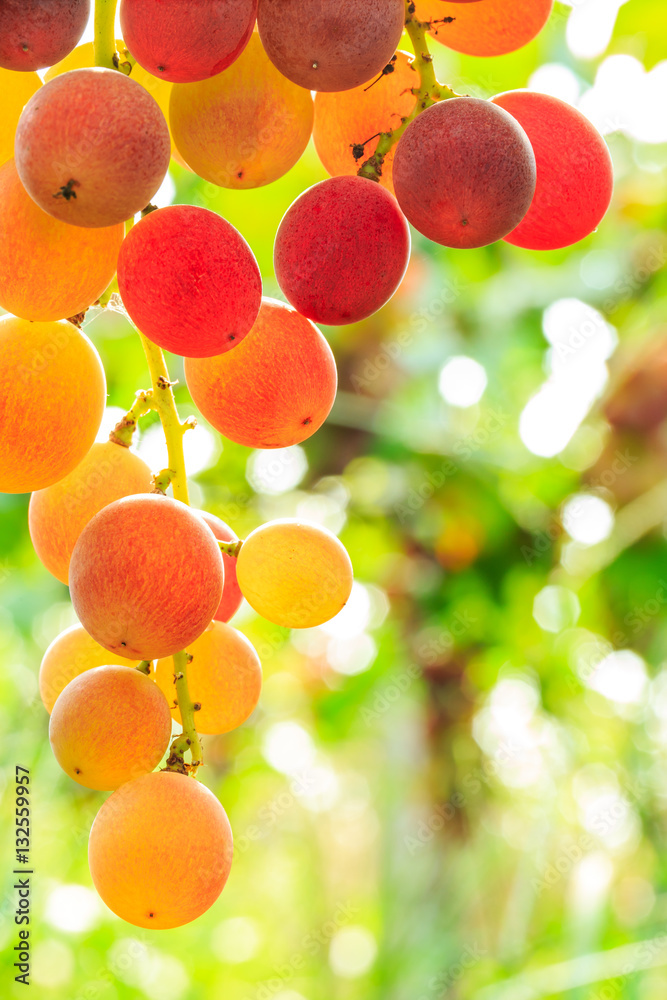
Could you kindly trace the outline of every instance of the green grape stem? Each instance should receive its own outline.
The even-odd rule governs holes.
[[[95,0],[94,23],[94,66],[112,69],[119,69],[115,38],[115,16],[117,0]]]
[[[152,382],[152,398],[153,408],[158,412],[166,439],[172,487],[174,498],[189,505],[189,497],[183,446],[183,434],[195,424],[192,417],[181,423],[176,407],[172,387],[174,383],[170,380],[163,353],[160,348],[138,331],[147,360]]]
[[[181,422],[179,416],[168,371],[162,350],[137,330],[144,349],[152,381],[151,402],[160,418],[167,445],[169,469],[161,472],[155,480],[156,490],[171,484],[174,498],[189,505],[189,497],[183,445],[183,437],[186,431],[197,424],[193,417]],[[176,694],[183,725],[183,733],[173,741],[166,769],[196,773],[197,768],[202,762],[202,750],[194,719],[194,706],[189,693],[187,677],[187,666],[191,659],[186,651],[174,654],[175,682]],[[191,763],[186,765],[182,756],[188,748],[191,752]]]
[[[384,161],[388,153],[399,140],[413,120],[423,111],[436,102],[460,96],[447,86],[439,83],[435,76],[432,57],[429,52],[427,39],[430,22],[420,22],[415,15],[415,4],[410,0],[406,0],[405,24],[415,55],[411,65],[419,75],[419,86],[412,89],[416,99],[414,107],[409,115],[402,118],[401,125],[390,131],[380,133],[378,143],[372,156],[365,161],[357,172],[359,176],[379,182]]]
[[[114,443],[129,448],[132,443],[134,433],[137,427],[139,418],[155,408],[152,390],[137,392],[135,402],[130,409],[115,426],[109,435],[109,440]]]
[[[226,542],[218,539],[218,544],[222,553],[234,558],[237,558],[243,543],[241,540]]]
[[[174,680],[178,704],[181,715],[183,731],[171,744],[170,754],[166,764],[166,769],[186,774],[190,771],[195,771],[203,762],[202,748],[195,724],[194,714],[198,707],[190,698],[187,682],[187,667],[192,658],[187,652],[183,651],[173,655],[174,671]],[[188,749],[191,753],[191,765],[184,763],[184,754]]]

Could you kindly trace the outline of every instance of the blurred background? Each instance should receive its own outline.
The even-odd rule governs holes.
[[[206,738],[202,780],[218,794],[230,816],[236,843],[232,875],[220,899],[203,918],[176,931],[151,932],[132,927],[108,912],[93,890],[87,864],[87,833],[104,796],[71,783],[52,758],[36,677],[44,649],[74,618],[66,588],[50,577],[33,554],[27,530],[27,496],[0,496],[0,727],[3,765],[4,891],[0,916],[4,997],[24,996],[25,987],[14,983],[13,765],[31,767],[33,806],[32,996],[53,1000],[531,1000],[535,998],[663,1000],[667,993],[667,356],[666,321],[667,8],[662,0],[581,0],[558,4],[540,38],[518,53],[494,59],[467,58],[432,43],[439,80],[479,97],[528,85],[576,104],[606,136],[615,163],[616,187],[612,208],[596,234],[569,250],[535,254],[502,243],[472,252],[442,249],[415,235],[412,263],[391,304],[361,325],[326,330],[338,362],[341,391],[327,425],[302,446],[259,453],[224,441],[202,421],[185,439],[193,502],[223,518],[242,536],[265,519],[293,515],[321,522],[340,535],[354,562],[356,582],[350,604],[327,626],[293,633],[261,621],[245,605],[234,620],[260,652],[265,678],[260,707],[235,734]],[[266,294],[281,297],[272,272],[272,243],[279,219],[300,191],[326,176],[311,146],[290,174],[265,189],[231,192],[208,185],[174,162],[157,201],[198,204],[220,212],[248,238],[262,269]],[[148,380],[140,343],[121,315],[92,308],[84,326],[102,355],[109,381],[109,412],[102,438]],[[167,464],[160,431],[148,417],[136,448],[155,470]],[[181,414],[192,412],[179,358],[168,358]]]

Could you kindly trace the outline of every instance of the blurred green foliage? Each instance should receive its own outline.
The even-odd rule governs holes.
[[[525,1000],[546,996],[582,1000],[662,1000],[667,994],[667,867],[665,860],[667,745],[667,547],[665,539],[667,378],[660,354],[664,334],[666,145],[639,143],[618,130],[608,136],[618,178],[612,209],[595,234],[571,249],[538,255],[502,244],[466,253],[439,248],[415,235],[413,262],[399,294],[377,315],[357,326],[327,331],[339,365],[340,393],[329,422],[299,450],[259,456],[203,430],[197,440],[193,500],[229,522],[241,536],[261,521],[284,515],[312,516],[341,533],[360,585],[344,618],[330,626],[293,635],[242,610],[236,623],[258,645],[266,680],[260,706],[251,722],[232,735],[206,738],[203,780],[221,797],[237,838],[233,873],[219,902],[198,922],[171,932],[144,932],[115,918],[92,893],[86,855],[87,833],[103,797],[71,783],[52,758],[35,676],[45,647],[73,618],[66,591],[36,562],[27,533],[27,497],[0,496],[0,650],[0,729],[3,741],[3,998],[25,995],[14,981],[13,768],[31,767],[33,806],[33,996],[52,1000],[368,1000]],[[175,199],[216,209],[240,229],[258,255],[267,294],[278,295],[270,260],[274,233],[284,211],[302,189],[326,176],[311,147],[290,174],[264,190],[233,192],[215,188],[174,164]],[[541,38],[514,55],[488,60],[461,57],[434,44],[439,79],[480,96],[527,85],[537,67],[558,62],[587,90],[601,60],[572,57],[564,38],[570,7],[558,4]],[[139,342],[121,315],[91,310],[85,327],[103,357],[109,380],[109,406],[127,409],[148,378]],[[619,338],[606,372],[604,350],[589,367],[580,363],[588,334],[565,329],[573,361],[544,339],[543,312],[563,299],[576,299],[598,310]],[[649,69],[667,57],[667,9],[661,0],[632,0],[621,7],[608,53],[631,53]],[[438,374],[449,358],[461,354],[483,365],[489,384],[477,404],[453,407],[438,391]],[[520,416],[561,359],[561,407],[525,428]],[[583,382],[591,398],[569,436],[559,428]],[[168,359],[183,413],[191,407],[179,358]],[[564,444],[552,458],[531,452],[523,440],[548,442],[556,433]],[[600,318],[591,342],[613,337]],[[148,417],[141,447],[154,448]]]

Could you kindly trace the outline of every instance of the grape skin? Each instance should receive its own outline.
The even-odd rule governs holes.
[[[357,322],[373,314],[391,298],[404,276],[410,257],[410,235],[406,221],[394,198],[375,182],[362,177],[339,176],[319,183],[302,193],[285,213],[277,232],[274,248],[274,261],[276,277],[283,293],[294,308],[313,321],[330,325],[343,325]]]
[[[144,673],[119,665],[103,665],[83,672],[71,681],[58,696],[51,714],[49,732],[51,746],[58,763],[72,779],[85,787],[100,790],[113,790],[128,781],[154,769],[163,757],[171,738],[171,718],[167,701],[162,691]]]
[[[534,194],[536,173],[535,157],[528,139],[520,125],[505,111],[486,101],[467,97],[447,100],[426,109],[410,124],[401,138],[395,155],[393,176],[397,199],[411,224],[433,242],[456,248],[481,247],[497,241],[511,232],[527,212]]]
[[[47,712],[51,713],[56,700],[67,684],[81,673],[92,668],[109,664],[111,658],[109,652],[93,640],[80,624],[75,624],[62,632],[51,642],[44,654],[39,670],[39,685],[40,695]],[[136,667],[140,660],[130,660],[116,655],[112,657],[115,664],[127,667]]]
[[[88,854],[92,879],[101,898],[118,916],[136,926],[159,929],[179,927],[197,918],[215,902],[227,881],[232,861],[232,832],[224,809],[216,797],[200,782],[179,773],[164,771],[145,775],[123,785],[109,797],[98,813],[91,829]]]
[[[68,321],[34,323],[9,315],[0,318],[0,425],[3,429],[0,445],[0,493],[23,493],[51,486],[73,470],[94,442],[103,415],[106,399],[106,382],[101,360],[89,338]],[[71,392],[72,384],[77,386],[76,395]]]

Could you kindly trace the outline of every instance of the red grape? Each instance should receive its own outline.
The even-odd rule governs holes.
[[[319,183],[302,193],[287,211],[280,224],[275,241],[274,256],[276,278],[287,299],[303,315],[315,321],[331,325],[342,325],[356,322],[373,314],[391,298],[403,278],[410,256],[410,238],[408,226],[392,195],[375,182],[356,176],[338,176]]]
[[[257,13],[257,0],[177,0],[162,0],[157,6],[155,0],[121,0],[120,17],[123,38],[133,56],[142,67],[157,77],[172,82],[195,82],[217,75],[229,66],[240,55],[251,36]]]
[[[215,620],[226,623],[231,619],[238,609],[243,599],[236,577],[236,558],[228,555],[223,551],[222,555],[224,570],[224,580],[222,597],[218,609],[213,616]],[[226,523],[219,518],[205,511],[199,511],[200,516],[204,519],[217,539],[227,542],[238,541],[238,537]]]
[[[3,0],[0,4],[0,66],[8,70],[31,71],[50,66],[64,58],[77,44],[86,26],[90,11],[90,0]]]
[[[261,39],[268,56],[284,76],[306,89],[320,91],[340,91],[350,89],[373,78],[388,64],[398,45],[403,29],[405,8],[403,0],[317,0],[259,0],[258,26]]]
[[[487,101],[467,97],[447,100],[427,109],[411,123],[400,140],[394,159],[393,178],[398,202],[413,226],[432,241],[447,246],[465,248],[485,246],[507,235],[521,220],[529,208],[535,189],[535,158],[529,141],[520,125],[506,112]]]
[[[527,249],[547,250],[565,247],[577,242],[593,232],[607,211],[613,191],[613,166],[606,143],[590,121],[574,107],[552,96],[525,90],[504,92],[493,98],[493,103],[503,108],[513,116],[525,130],[535,153],[537,172],[535,194],[528,212],[516,228],[505,237],[507,242]]]
[[[132,320],[146,336],[161,347],[187,357],[206,357],[222,353],[238,345],[251,328],[257,316],[261,300],[261,277],[255,258],[249,246],[237,230],[214,212],[196,206],[180,205],[169,207],[150,213],[131,230],[122,245],[118,261],[118,283],[124,304]]]

